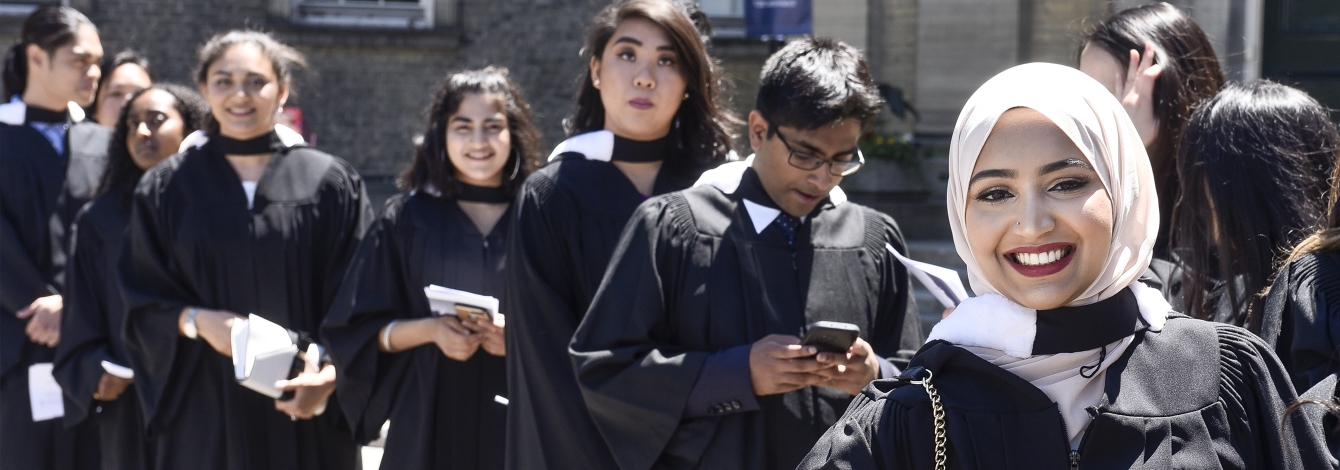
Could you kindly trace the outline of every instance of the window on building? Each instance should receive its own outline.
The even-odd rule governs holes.
[[[711,22],[714,36],[718,38],[743,38],[745,33],[744,24],[744,0],[697,0],[700,7],[708,16]]]
[[[318,25],[408,29],[431,29],[434,23],[434,0],[292,0],[292,18],[296,23]]]

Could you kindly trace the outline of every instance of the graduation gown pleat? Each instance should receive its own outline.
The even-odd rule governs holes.
[[[1102,402],[1089,410],[1094,417],[1081,441],[1073,465],[1066,431],[1057,407],[1039,388],[957,346],[941,341],[931,341],[918,352],[909,366],[929,369],[946,412],[947,468],[954,469],[1105,469],[1223,468],[1228,469],[1332,469],[1327,447],[1315,423],[1301,412],[1286,416],[1286,407],[1298,398],[1282,366],[1261,339],[1241,328],[1173,315],[1159,332],[1142,329],[1122,357],[1108,368]],[[925,388],[903,380],[877,380],[865,389],[812,450],[798,469],[933,469],[934,435],[931,405]]]
[[[1267,297],[1261,321],[1261,335],[1267,344],[1271,345],[1289,372],[1296,390],[1308,390],[1328,376],[1340,373],[1340,251],[1317,251],[1299,257],[1280,269]]]
[[[335,394],[322,416],[296,422],[274,409],[274,400],[237,384],[230,359],[215,352],[204,340],[190,340],[178,334],[178,315],[187,306],[222,309],[245,315],[252,312],[291,330],[307,333],[323,345],[318,329],[335,296],[346,269],[372,217],[363,182],[351,166],[339,158],[300,145],[275,152],[258,183],[251,210],[237,174],[223,155],[208,143],[168,158],[147,172],[135,192],[126,246],[119,269],[127,306],[123,332],[128,357],[136,372],[136,387],[157,452],[153,460],[158,468],[240,469],[353,469],[357,451]]]
[[[572,344],[574,366],[592,417],[623,468],[791,469],[846,408],[853,396],[836,388],[808,387],[783,394],[758,397],[759,411],[699,417],[686,416],[686,404],[709,355],[728,348],[746,346],[771,334],[801,336],[805,326],[818,320],[855,323],[877,354],[903,364],[923,341],[905,268],[886,251],[885,243],[905,252],[901,231],[890,217],[848,201],[839,205],[825,199],[799,228],[794,249],[774,223],[757,232],[743,201],[768,200],[751,169],[732,195],[706,185],[652,199],[638,209],[625,231],[601,287]]]
[[[507,469],[611,468],[616,464],[585,407],[567,353],[570,340],[596,292],[620,234],[635,209],[645,199],[621,171],[611,163],[585,159],[581,154],[569,153],[532,174],[523,185],[515,203],[506,270],[507,285],[502,308],[510,313],[506,330],[508,382]],[[662,170],[654,183],[653,196],[686,188],[702,173],[702,169],[675,177]]]
[[[130,216],[130,198],[134,189],[133,181],[103,194],[86,205],[76,219],[71,256],[66,269],[62,339],[56,350],[54,375],[64,391],[65,421],[69,426],[91,420],[98,427],[101,444],[102,469],[153,469],[149,458],[153,452],[147,440],[142,410],[133,383],[116,399],[111,401],[94,400],[93,395],[104,372],[103,361],[129,367],[121,332],[125,309],[117,269]]]
[[[0,461],[18,468],[97,468],[97,428],[91,425],[79,426],[67,431],[61,419],[33,422],[28,393],[28,367],[34,364],[53,361],[55,350],[30,341],[25,333],[26,321],[16,318],[15,314],[39,297],[61,293],[71,225],[78,210],[91,198],[94,187],[106,164],[106,152],[110,131],[90,122],[72,123],[66,133],[66,151],[59,154],[42,133],[27,125],[0,124]]]
[[[359,443],[376,438],[383,421],[390,420],[381,467],[414,470],[443,469],[502,469],[504,458],[506,407],[495,398],[507,396],[505,359],[480,349],[465,363],[446,357],[434,343],[391,354],[379,352],[379,331],[394,319],[426,318],[432,315],[422,288],[432,284],[494,297],[502,297],[504,255],[511,214],[506,212],[488,235],[482,235],[456,202],[419,192],[395,196],[388,201],[384,213],[366,237],[336,305],[326,320],[323,334],[331,343],[333,358],[338,370],[340,399]]]

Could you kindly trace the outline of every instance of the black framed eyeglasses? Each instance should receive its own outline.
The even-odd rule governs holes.
[[[829,165],[829,173],[834,176],[848,176],[859,170],[864,165],[864,158],[859,148],[853,152],[838,154],[833,160],[820,157],[793,148],[775,125],[770,131],[779,138],[789,153],[788,163],[795,168],[807,171],[812,171],[826,164]],[[846,156],[847,160],[840,160]]]

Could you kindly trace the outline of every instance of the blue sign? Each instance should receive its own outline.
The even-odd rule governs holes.
[[[809,35],[813,33],[812,10],[811,0],[744,0],[745,10],[746,36],[753,38],[771,39],[794,35]]]

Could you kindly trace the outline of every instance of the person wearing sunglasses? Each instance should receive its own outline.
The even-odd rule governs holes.
[[[694,188],[653,198],[639,207],[627,225],[601,285],[572,342],[570,352],[588,410],[620,467],[793,469],[865,385],[878,377],[892,377],[923,341],[905,269],[885,247],[905,251],[901,232],[891,217],[848,201],[836,184],[862,166],[857,140],[883,106],[865,62],[855,48],[831,39],[801,39],[783,48],[765,63],[755,110],[749,115],[748,134],[755,156],[706,172]],[[800,339],[809,324],[819,321],[845,322],[860,330],[851,346],[824,353]]]

